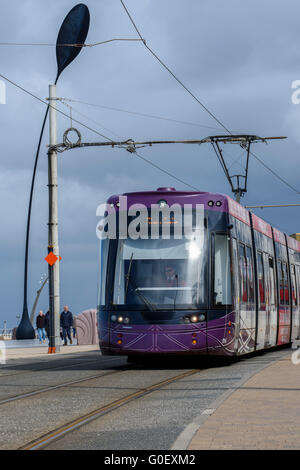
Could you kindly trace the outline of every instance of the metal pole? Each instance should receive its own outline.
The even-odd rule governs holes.
[[[48,275],[43,282],[41,287],[38,289],[37,293],[32,309],[30,316],[30,320],[33,325],[34,320],[34,316],[37,304],[41,293],[45,285],[48,281]]]
[[[57,144],[56,115],[56,85],[49,85],[49,121],[50,149],[48,153],[48,178],[49,200],[49,213],[48,236],[48,254],[52,251],[55,256],[59,257],[58,232],[58,191],[57,168],[57,152],[53,150],[53,146]],[[59,281],[59,259],[51,267],[49,264],[49,301],[50,323],[50,332],[49,353],[59,352],[60,348],[60,304]]]
[[[235,199],[237,203],[240,203],[241,196],[241,192],[238,190],[236,191],[235,192]]]

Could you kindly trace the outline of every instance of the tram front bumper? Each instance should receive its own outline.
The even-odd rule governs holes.
[[[137,325],[130,328],[123,326],[118,326],[110,332],[110,342],[109,347],[113,349],[120,354],[179,354],[195,352],[199,352],[206,353],[207,348],[206,339],[206,322],[203,326],[179,325]]]

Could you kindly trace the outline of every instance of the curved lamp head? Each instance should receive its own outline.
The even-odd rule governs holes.
[[[56,45],[57,69],[57,76],[55,82],[56,83],[61,73],[77,56],[83,47],[81,46],[76,47],[72,46],[60,46],[60,44],[84,44],[88,33],[90,21],[90,15],[87,6],[83,4],[78,4],[73,7],[65,18],[62,24],[58,34]]]

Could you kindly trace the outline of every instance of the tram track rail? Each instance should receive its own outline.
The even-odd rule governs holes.
[[[69,363],[64,365],[57,365],[53,367],[37,368],[33,370],[27,371],[29,370],[23,371],[22,371],[6,374],[0,374],[0,382],[2,378],[3,378],[22,375],[33,374],[37,372],[44,372],[58,370],[62,369],[61,370],[78,366],[83,366],[91,364],[100,364],[98,365],[106,364],[110,362],[115,362],[120,359],[118,358],[110,358],[105,360],[97,359],[85,361],[78,361],[74,363],[70,364]],[[40,364],[44,364],[41,362],[37,362],[39,363],[34,363],[31,365]],[[7,366],[4,368],[8,369],[12,366]],[[19,364],[18,367],[19,367],[23,366]],[[99,358],[101,358],[100,354],[99,353]],[[26,366],[28,367],[28,363]],[[0,373],[2,369],[0,369]]]
[[[97,379],[122,372],[126,371],[128,369],[123,367],[122,370],[113,371],[105,372],[101,374],[97,374],[83,378],[70,381],[59,384],[53,385],[35,390],[33,391],[24,393],[9,397],[5,399],[0,400],[0,406],[8,403],[39,395],[44,393],[53,391],[58,389],[67,387],[92,380]]]
[[[18,450],[37,450],[44,449],[53,442],[58,440],[78,429],[78,428],[104,416],[109,413],[132,402],[157,391],[168,385],[200,372],[201,372],[201,369],[193,369],[155,383],[144,388],[141,388],[119,399],[113,401],[77,418],[62,425],[51,431],[44,434],[25,444],[18,448]],[[80,380],[83,382],[88,380],[87,378]],[[115,373],[122,371],[114,371]],[[100,377],[104,377],[103,373]]]

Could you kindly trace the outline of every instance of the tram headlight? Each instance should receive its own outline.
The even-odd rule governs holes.
[[[127,324],[131,323],[130,322],[130,321],[129,317],[125,317],[124,319],[124,323]]]
[[[217,202],[216,200],[216,206],[219,207],[222,205],[222,202],[218,200]]]
[[[111,321],[115,322],[117,320],[117,316],[115,315],[111,315]]]
[[[190,317],[190,321],[193,323],[197,323],[199,321],[199,317],[197,315],[193,315]]]
[[[199,317],[199,321],[201,322],[205,321],[205,317],[206,319],[205,314],[200,314]]]
[[[207,201],[209,202],[207,203],[209,207],[210,207],[214,206],[214,201],[210,200],[211,201]]]
[[[184,316],[183,319],[184,323],[188,324],[189,322],[190,324],[190,317],[186,316]]]
[[[168,207],[168,204],[166,200],[160,199],[162,200],[160,200],[156,203],[158,204],[160,208]]]
[[[123,323],[124,319],[124,317],[123,316],[119,316],[117,319],[117,320],[119,323]]]

